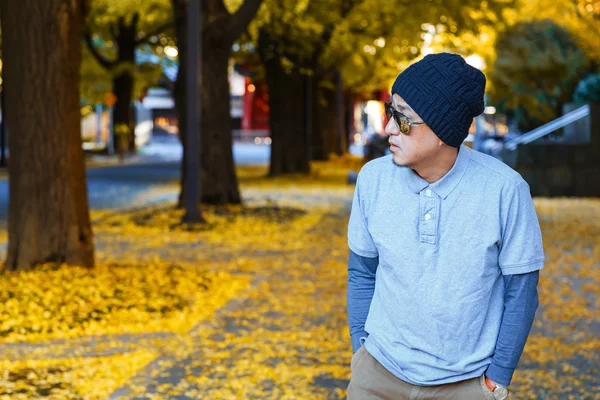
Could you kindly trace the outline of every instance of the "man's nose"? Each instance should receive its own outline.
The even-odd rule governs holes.
[[[392,119],[390,119],[386,125],[384,132],[389,135],[397,136],[400,132],[395,122],[392,117]]]

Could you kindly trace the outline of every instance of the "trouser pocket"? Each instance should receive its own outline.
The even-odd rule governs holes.
[[[351,366],[351,370],[353,370],[361,359],[364,358],[367,352],[363,345],[353,354],[350,366]]]
[[[491,400],[495,400],[493,393],[490,390],[487,386],[485,382],[485,374],[483,374],[479,377],[479,381],[480,387],[484,396],[483,399]]]

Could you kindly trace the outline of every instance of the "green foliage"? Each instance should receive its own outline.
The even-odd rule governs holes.
[[[129,137],[130,133],[130,129],[128,125],[123,123],[120,123],[115,125],[114,132],[115,136],[120,137],[126,138]]]
[[[498,27],[504,25],[503,11],[514,6],[514,0],[498,1],[464,0],[424,1],[419,2],[379,0],[305,0],[299,3],[291,0],[265,0],[265,4],[248,31],[257,44],[259,29],[268,32],[274,40],[275,45],[270,49],[272,56],[281,57],[298,65],[299,71],[316,53],[319,67],[334,72],[341,71],[345,88],[356,93],[371,93],[389,86],[398,73],[423,53],[433,37],[439,45],[432,50],[453,50],[461,52],[478,50],[467,42],[458,45],[451,40],[467,35],[474,37],[483,29],[490,26]]]
[[[173,19],[173,12],[170,0],[91,0],[91,7],[87,19],[87,23],[92,32],[96,33],[100,37],[107,41],[114,40],[112,29],[119,21],[119,19],[123,19],[126,24],[130,24],[136,13],[140,17],[138,25],[139,29],[138,34],[138,39],[142,38],[148,34],[154,32]],[[164,46],[169,43],[163,43]]]
[[[110,72],[100,66],[90,53],[85,43],[82,43],[82,61],[80,69],[81,78],[80,89],[80,97],[85,104],[93,104],[102,103],[104,94],[112,90],[112,77]]]
[[[157,84],[162,75],[162,67],[158,64],[145,63],[135,66],[130,63],[125,63],[120,65],[113,70],[107,70],[101,67],[90,53],[86,45],[83,43],[83,56],[80,71],[81,75],[80,94],[82,101],[86,104],[93,104],[102,103],[105,94],[112,91],[112,80],[114,76],[125,71],[132,74],[135,78],[134,83],[134,90],[132,100],[138,98],[144,90]]]
[[[116,41],[116,36],[119,24],[130,25],[137,15],[137,31],[135,36],[138,43],[136,47],[142,48],[146,54],[158,56],[161,62],[165,56],[164,51],[164,46],[175,46],[174,31],[172,26],[173,14],[170,0],[91,0],[91,7],[86,19],[86,30],[90,32],[94,46],[101,57],[113,64],[108,68],[101,66],[84,43],[83,48],[83,58],[81,68],[81,97],[87,104],[94,104],[102,101],[104,94],[111,91],[113,77],[125,73],[131,74],[134,78],[135,83],[133,99],[137,98],[145,88],[156,85],[162,74],[161,64],[149,63],[135,65],[129,61],[118,60],[119,51]]]
[[[490,26],[503,25],[502,10],[512,6],[513,1],[493,1],[489,2],[476,0],[462,1],[453,1],[393,2],[377,0],[369,0],[364,2],[357,9],[336,32],[339,36],[332,44],[341,43],[339,50],[332,46],[332,50],[342,54],[343,75],[346,83],[353,91],[367,93],[389,87],[400,71],[407,67],[412,61],[428,52],[437,51],[454,51],[467,55],[473,52],[481,53],[481,47],[469,46],[472,40],[464,40],[459,44],[459,39],[465,37],[475,38],[483,30]]]
[[[600,102],[600,73],[589,75],[580,81],[577,86],[573,97],[575,102],[580,103],[585,103]]]
[[[591,59],[598,63],[600,62],[600,30],[600,2],[597,0],[520,0],[521,20],[528,21],[550,18],[556,23],[569,31],[576,39],[579,46],[588,56]]]
[[[550,20],[542,20],[529,23],[518,23],[500,35],[496,43],[497,56],[490,79],[493,83],[494,90],[490,93],[492,102],[506,102],[506,106],[516,111],[520,128],[526,130],[534,128],[561,115],[562,104],[571,100],[574,89],[581,77],[589,68],[588,58],[578,46],[574,37],[567,31]]]

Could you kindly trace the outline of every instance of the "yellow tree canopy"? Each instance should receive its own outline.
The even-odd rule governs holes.
[[[521,20],[541,19],[550,18],[556,23],[562,26],[571,32],[577,39],[579,47],[584,50],[590,59],[600,63],[600,0],[520,0]]]

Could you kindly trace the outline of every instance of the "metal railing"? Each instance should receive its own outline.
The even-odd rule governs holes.
[[[589,105],[585,105],[560,117],[535,129],[505,143],[504,146],[507,150],[516,150],[517,146],[530,143],[535,140],[547,135],[576,121],[586,117],[590,115],[590,109]]]

